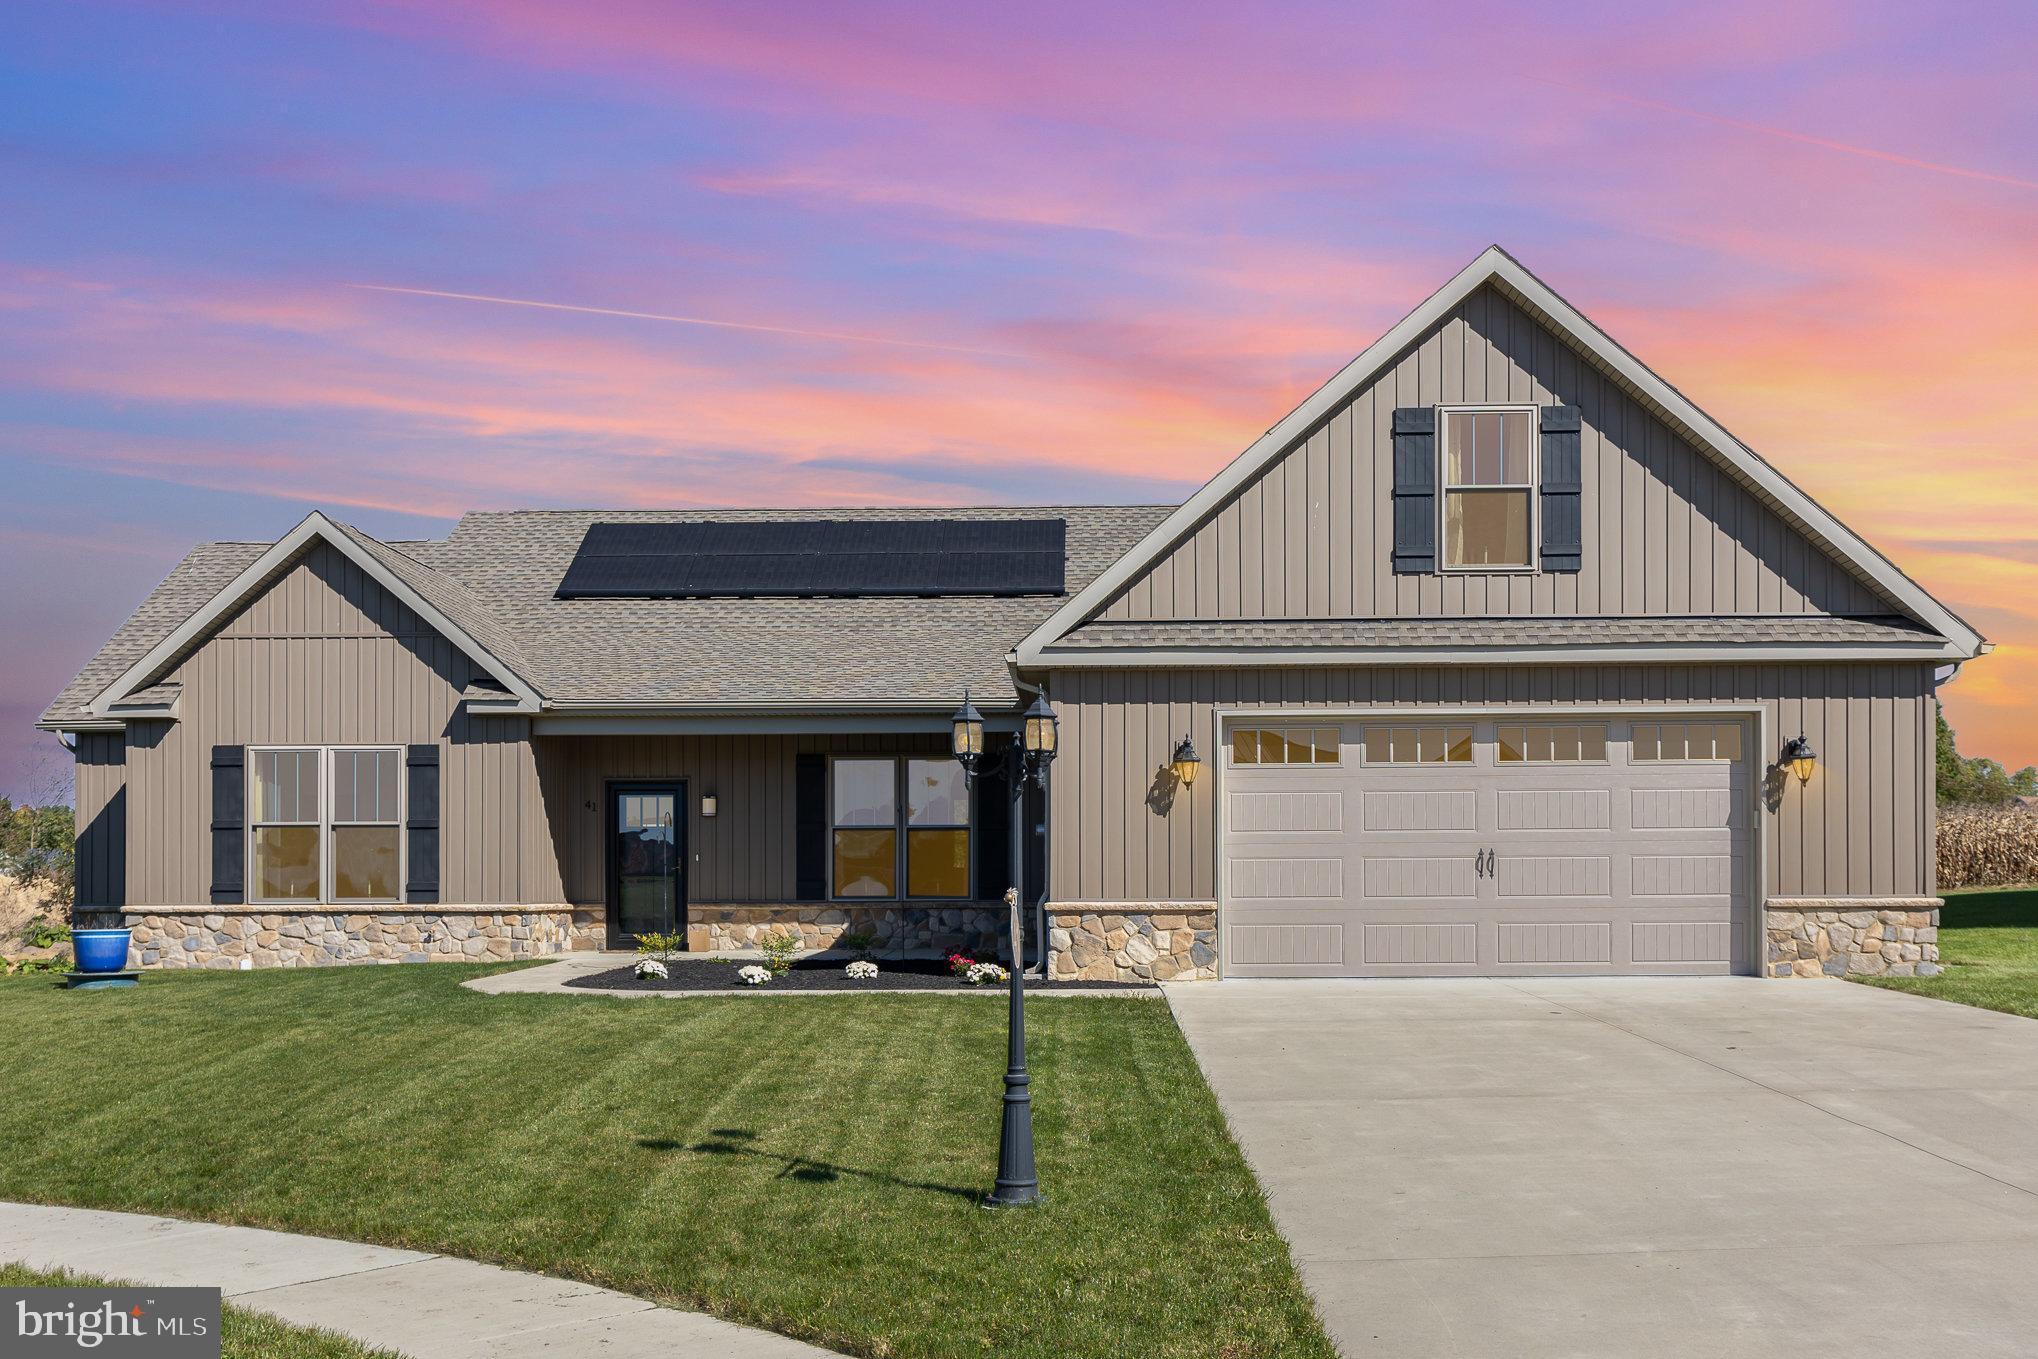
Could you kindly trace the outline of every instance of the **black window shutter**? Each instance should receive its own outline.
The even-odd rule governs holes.
[[[212,747],[212,815],[211,826],[212,864],[210,898],[214,904],[240,904],[246,900],[245,877],[247,831],[246,803],[245,747],[237,745]]]
[[[1393,475],[1393,572],[1397,574],[1422,574],[1436,571],[1436,511],[1437,477],[1435,411],[1432,407],[1394,408],[1392,421]]]
[[[441,787],[439,746],[432,744],[418,744],[407,747],[407,805],[406,809],[407,865],[405,900],[410,903],[436,903],[440,900],[441,880],[440,866],[441,850],[440,819]]]
[[[828,896],[827,869],[828,814],[827,809],[827,756],[819,753],[801,753],[796,756],[795,859],[795,899],[803,901],[825,900]]]
[[[1561,405],[1541,407],[1541,466],[1540,477],[1541,538],[1540,565],[1545,572],[1580,572],[1582,560],[1582,441],[1580,412],[1576,406]]]
[[[980,766],[974,781],[974,811],[975,899],[982,901],[999,901],[1010,884],[1011,820],[1009,786],[1004,774],[1004,761],[987,759]]]

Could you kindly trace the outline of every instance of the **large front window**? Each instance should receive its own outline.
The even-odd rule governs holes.
[[[1525,569],[1532,565],[1531,549],[1537,421],[1533,408],[1446,410],[1441,412],[1444,550],[1445,569]]]
[[[970,896],[969,792],[960,767],[952,758],[837,758],[833,764],[833,896],[843,899],[958,899]]]
[[[394,748],[312,748],[252,749],[249,754],[250,859],[253,900],[259,903],[315,902],[386,903],[401,900],[401,751]]]

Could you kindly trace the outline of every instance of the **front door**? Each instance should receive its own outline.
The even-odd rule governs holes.
[[[685,915],[685,785],[681,783],[619,783],[609,785],[607,942],[610,948],[633,948],[643,934],[683,934]]]

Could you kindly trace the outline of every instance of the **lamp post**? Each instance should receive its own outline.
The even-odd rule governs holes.
[[[1024,877],[1024,799],[1027,782],[1043,787],[1045,772],[1057,753],[1058,721],[1052,708],[1041,694],[1023,715],[1020,734],[1005,747],[1003,758],[1011,809],[1010,883],[1005,895],[1009,913],[1010,952],[1008,1018],[1008,1068],[1006,1072],[997,1178],[985,1206],[1022,1206],[1039,1202],[1042,1196],[1036,1172],[1032,1130],[1030,1082],[1025,1061],[1021,901]],[[973,785],[985,757],[983,719],[965,693],[963,705],[952,717],[952,751]]]

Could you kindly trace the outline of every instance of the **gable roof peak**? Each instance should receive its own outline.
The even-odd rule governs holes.
[[[1588,319],[1496,242],[1488,247],[1251,444],[1121,558],[1064,603],[1014,649],[1021,666],[1038,663],[1041,651],[1086,621],[1211,514],[1289,450],[1335,408],[1353,396],[1480,287],[1493,284],[1644,403],[1653,407],[1705,454],[1747,482],[1840,559],[1921,622],[1938,632],[1964,660],[1990,649],[1980,633],[1932,595]]]

